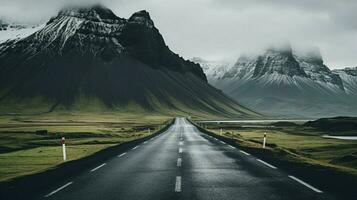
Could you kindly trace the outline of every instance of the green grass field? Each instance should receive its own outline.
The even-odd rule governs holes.
[[[62,136],[66,137],[67,155],[68,161],[79,159],[114,145],[144,137],[149,135],[149,129],[151,134],[160,129],[172,118],[168,116],[152,115],[144,115],[140,116],[127,113],[111,113],[106,113],[95,114],[87,113],[54,113],[37,115],[21,116],[8,116],[0,118],[0,181],[7,181],[20,176],[41,172],[57,166],[62,163],[62,148],[59,141]],[[35,133],[39,130],[47,130],[49,134]]]
[[[235,127],[227,127],[220,125],[212,125],[212,124],[205,127],[210,131],[221,136],[221,127],[222,129],[222,136],[235,139],[240,145],[252,148],[262,148],[262,144],[264,133],[267,132],[267,140],[268,150],[272,151],[279,157],[292,162],[302,162],[307,164],[318,165],[349,173],[357,176],[357,141],[353,141],[321,138],[321,136],[325,132],[314,131],[313,129],[309,129],[297,127],[262,128],[256,127],[247,128]]]

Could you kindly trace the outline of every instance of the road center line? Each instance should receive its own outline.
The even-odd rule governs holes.
[[[303,181],[293,176],[289,175],[288,177],[307,187],[312,190],[318,193],[323,193],[322,191],[318,189]]]
[[[242,150],[240,150],[240,152],[248,156],[250,155],[250,154]]]
[[[177,163],[177,167],[181,167],[182,165],[182,158],[178,158]]]
[[[74,182],[70,182],[66,184],[55,190],[48,194],[44,196],[45,198],[49,197],[63,189],[67,187],[73,183]]]
[[[176,179],[175,188],[175,192],[181,192],[182,191],[181,188],[181,183],[182,179],[181,176],[177,176]]]
[[[277,169],[278,168],[262,160],[258,159],[256,160],[258,161],[269,167],[273,169]]]
[[[89,171],[93,172],[106,165],[106,163],[103,163],[103,164]]]
[[[179,145],[182,146],[183,144],[182,140],[181,142],[180,140]]]
[[[125,155],[127,153],[123,153],[118,156],[119,157],[121,157]]]
[[[182,153],[183,152],[182,148],[179,148],[179,153]]]

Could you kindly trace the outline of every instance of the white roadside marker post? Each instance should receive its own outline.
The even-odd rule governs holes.
[[[220,135],[223,135],[223,131],[221,127],[220,131]]]
[[[66,150],[65,141],[65,137],[62,137],[61,141],[63,154],[63,161],[66,161]]]
[[[149,127],[148,130],[149,135],[151,132]]]
[[[266,146],[266,132],[264,133],[263,144],[263,148],[267,147]]]

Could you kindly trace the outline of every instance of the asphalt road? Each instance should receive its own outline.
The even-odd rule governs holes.
[[[213,199],[224,200],[272,199],[276,200],[283,199],[333,199],[326,191],[322,191],[300,179],[281,171],[278,166],[274,166],[247,153],[200,132],[196,128],[183,118],[178,118],[168,130],[160,135],[114,157],[106,162],[82,172],[74,177],[59,181],[57,186],[46,189],[45,193],[39,195],[36,199],[77,200],[121,200],[200,199],[209,200]]]

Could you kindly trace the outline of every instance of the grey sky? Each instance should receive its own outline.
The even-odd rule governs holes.
[[[316,46],[320,48],[326,64],[331,68],[339,68],[347,66],[357,66],[357,8],[357,1],[352,0],[249,0],[101,0],[102,3],[112,9],[118,16],[128,18],[133,12],[144,9],[149,11],[157,27],[163,35],[169,47],[175,52],[187,58],[198,56],[211,60],[222,59],[236,60],[241,53],[255,51],[275,42],[289,40],[294,45]],[[24,21],[35,23],[46,21],[50,16],[55,15],[58,9],[69,2],[74,2],[67,0],[0,0],[0,16],[4,16],[13,20]],[[87,3],[92,0],[82,0]]]

